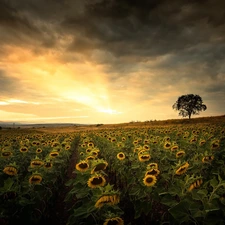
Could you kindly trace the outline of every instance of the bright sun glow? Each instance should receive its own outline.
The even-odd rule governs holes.
[[[111,114],[118,114],[122,113],[115,110],[109,108],[107,109],[100,109],[97,111],[109,114],[113,115]]]

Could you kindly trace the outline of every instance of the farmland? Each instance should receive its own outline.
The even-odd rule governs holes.
[[[141,122],[133,122],[121,124],[61,127],[10,129],[0,131],[0,206],[1,210],[0,219],[1,224],[39,224],[43,223],[76,225],[87,224],[116,224],[120,225],[125,224],[223,224],[225,216],[225,116],[184,120],[151,121]]]

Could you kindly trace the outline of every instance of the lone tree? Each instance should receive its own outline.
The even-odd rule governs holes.
[[[172,107],[173,107],[173,109],[181,111],[179,113],[179,115],[184,117],[188,116],[190,120],[192,114],[194,115],[198,115],[199,113],[197,112],[201,111],[205,111],[207,108],[205,104],[203,104],[202,98],[198,95],[190,94],[186,94],[188,95],[183,95],[179,97],[177,101],[176,101]]]

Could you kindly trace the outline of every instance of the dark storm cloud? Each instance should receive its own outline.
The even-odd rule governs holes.
[[[44,10],[39,12],[39,17],[35,17],[36,7],[27,7],[36,1],[13,1],[15,0],[10,1],[2,0],[0,3],[0,41],[1,45],[12,45],[26,47],[31,47],[34,49],[39,47],[43,47],[48,48],[55,46],[57,36],[53,29],[51,21],[44,21],[42,17]],[[46,7],[43,3],[42,8]]]
[[[163,56],[168,54],[172,55],[167,62],[157,65],[169,69],[189,65],[197,68],[201,67],[199,74],[206,74],[210,76],[217,76],[221,71],[221,66],[224,62],[225,37],[223,33],[225,29],[225,2],[221,0],[196,1],[144,1],[108,0],[94,2],[88,0],[83,14],[66,16],[61,25],[65,31],[74,35],[74,41],[68,46],[68,50],[90,55],[97,50],[105,51],[105,55],[110,54],[110,57],[91,57],[93,61],[97,60],[97,63],[102,63],[106,65],[106,72],[112,73],[116,72],[120,73],[136,71],[138,64],[149,60],[153,60],[157,57]]]
[[[209,70],[212,75],[218,74],[220,70],[220,64],[223,63],[224,57],[225,36],[223,34],[225,27],[225,1],[221,0],[193,1],[165,0],[97,0],[77,1],[67,0],[63,1],[55,0],[41,0],[37,1],[23,0],[18,1],[14,0],[8,1],[2,0],[0,10],[0,26],[1,36],[0,41],[4,43],[11,42],[23,44],[33,44],[37,54],[43,53],[39,48],[56,48],[60,47],[59,39],[63,40],[65,36],[70,35],[72,39],[68,44],[63,46],[64,56],[58,59],[64,61],[77,59],[77,57],[71,55],[71,53],[84,55],[88,59],[101,64],[105,64],[106,72],[112,73],[116,72],[131,72],[137,70],[137,64],[168,54],[173,54],[172,58],[160,65],[166,68],[178,67],[184,64],[205,64],[204,71]],[[95,55],[96,50],[105,53],[100,56]],[[104,57],[107,55],[111,57]]]
[[[113,1],[102,1],[96,4],[90,3],[86,5],[86,13],[79,18],[73,17],[66,18],[63,24],[70,27],[73,32],[81,32],[87,37],[96,42],[95,48],[103,48],[113,53],[117,56],[130,55],[142,56],[144,57],[162,55],[167,53],[176,52],[203,42],[207,42],[214,37],[222,37],[222,30],[220,26],[224,27],[223,21],[225,20],[223,6],[225,6],[224,2],[220,1],[208,1],[208,3],[201,3],[189,2],[189,4],[185,4],[180,1],[127,1],[123,0]]]

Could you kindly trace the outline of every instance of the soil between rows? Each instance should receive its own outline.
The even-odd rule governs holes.
[[[77,147],[78,145],[77,144],[74,148],[73,155],[72,153],[71,157],[67,171],[66,177],[64,181],[61,185],[60,190],[55,198],[56,198],[56,200],[54,206],[49,209],[49,216],[43,220],[45,220],[46,221],[42,221],[41,220],[40,225],[46,224],[51,225],[66,225],[69,217],[69,211],[72,206],[73,203],[70,203],[64,202],[64,200],[67,194],[71,189],[71,187],[69,187],[65,186],[65,183],[69,180],[73,178],[75,178],[75,174],[73,173],[75,166],[77,158]]]

